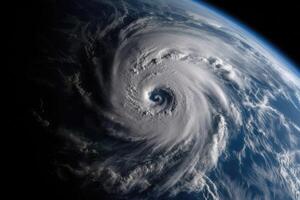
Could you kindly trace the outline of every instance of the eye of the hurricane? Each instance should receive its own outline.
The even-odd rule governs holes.
[[[175,108],[175,98],[174,94],[172,90],[168,88],[156,88],[148,93],[148,99],[150,103],[150,107],[154,110],[155,113],[157,113],[165,111],[173,111]]]

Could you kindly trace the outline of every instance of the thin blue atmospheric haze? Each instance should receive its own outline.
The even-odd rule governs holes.
[[[295,74],[299,77],[300,77],[300,71],[299,69],[293,61],[283,52],[275,45],[273,44],[267,39],[256,31],[252,29],[239,20],[232,16],[230,14],[223,10],[221,10],[206,2],[201,0],[191,0],[196,3],[206,7],[207,9],[223,18],[229,23],[237,27],[240,27],[247,35],[247,37],[251,38],[261,44],[262,46],[267,48],[269,52],[273,54],[275,56],[287,67]]]

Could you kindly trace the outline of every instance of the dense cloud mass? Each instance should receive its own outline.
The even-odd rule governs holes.
[[[48,119],[46,128],[62,139],[63,143],[57,152],[57,159],[54,163],[60,177],[67,171],[81,180],[82,188],[91,187],[111,195],[115,198],[146,199],[153,199],[161,196],[174,198],[181,193],[189,194],[198,193],[201,198],[216,199],[273,199],[300,199],[300,163],[300,79],[270,50],[261,45],[255,38],[225,19],[202,6],[189,1],[107,1],[87,1],[76,0],[73,4],[75,12],[66,9],[66,15],[54,32],[67,43],[53,54],[49,49],[41,63],[45,68],[57,71],[56,75],[45,77],[38,77],[39,82],[53,89],[61,105],[60,119],[56,126],[51,129],[52,121]],[[35,116],[44,121],[36,110]]]

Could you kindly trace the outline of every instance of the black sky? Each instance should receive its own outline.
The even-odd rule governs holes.
[[[276,0],[195,0],[200,2],[202,1],[213,6],[235,18],[256,32],[278,49],[300,68],[300,2],[295,0],[286,0],[282,1]],[[27,1],[21,1],[17,5],[13,3],[12,8],[9,9],[15,19],[15,23],[9,23],[12,29],[16,29],[13,34],[13,41],[18,45],[10,45],[13,46],[18,46],[18,51],[23,47],[26,52],[29,52],[22,55],[28,60],[28,53],[32,51],[33,43],[36,33],[42,30],[44,26],[46,26],[53,21],[55,10],[52,5],[55,4],[56,0],[31,0]],[[65,2],[69,0],[61,0]],[[31,46],[31,49],[27,48]]]
[[[280,51],[300,69],[300,2],[293,0],[278,1],[274,0],[273,1],[263,0],[202,0],[206,3],[215,7],[238,20],[256,32]]]

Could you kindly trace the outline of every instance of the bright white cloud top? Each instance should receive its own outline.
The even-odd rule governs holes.
[[[62,149],[79,154],[77,161],[59,163],[58,168],[65,168],[83,180],[84,187],[89,187],[94,184],[115,198],[148,199],[162,197],[175,197],[179,194],[191,195],[198,192],[201,198],[216,199],[269,199],[300,198],[300,79],[273,50],[236,24],[206,7],[190,1],[126,1],[91,1],[103,8],[98,15],[87,19],[73,16],[65,20],[78,28],[64,30],[70,42],[72,51],[67,51],[69,61],[82,62],[78,68],[74,68],[74,74],[63,73],[67,95],[80,94],[69,101],[75,101],[85,108],[83,112],[79,112],[84,121],[73,128],[64,118],[58,129],[59,135],[65,137],[66,146]],[[78,46],[83,47],[83,59],[78,59]],[[74,103],[72,114],[76,114],[78,109]],[[92,88],[88,83],[93,83]]]

